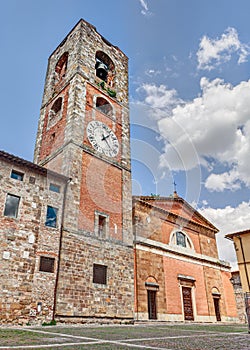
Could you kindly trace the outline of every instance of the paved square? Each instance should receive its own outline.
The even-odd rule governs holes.
[[[142,349],[190,350],[250,350],[250,336],[246,325],[200,324],[170,324],[156,323],[154,324],[139,324],[132,326],[88,326],[86,325],[70,326],[36,327],[14,328],[0,328],[0,350],[21,349],[38,349],[57,350],[106,349],[111,350]]]

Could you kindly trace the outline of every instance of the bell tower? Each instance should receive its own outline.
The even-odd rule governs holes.
[[[66,195],[61,242],[61,251],[56,299],[55,317],[92,318],[107,318],[133,319],[133,287],[134,283],[133,266],[133,250],[130,148],[128,90],[128,58],[118,47],[114,46],[96,31],[95,27],[81,19],[49,58],[36,142],[34,162],[71,178]]]

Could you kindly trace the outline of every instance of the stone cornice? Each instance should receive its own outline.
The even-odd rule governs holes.
[[[224,261],[201,254],[197,253],[193,250],[176,246],[173,246],[141,237],[137,237],[135,241],[135,248],[139,250],[144,250],[143,247],[148,247],[152,253],[169,256],[169,257],[192,262],[192,263],[196,262],[196,263],[225,270],[226,271],[230,272],[231,268],[229,263]]]

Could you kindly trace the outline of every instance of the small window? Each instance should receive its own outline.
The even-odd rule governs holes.
[[[16,218],[18,214],[18,210],[20,199],[20,197],[11,194],[7,194],[5,206],[4,212],[4,216],[13,217],[11,218]]]
[[[184,233],[180,232],[176,232],[176,244],[183,247],[186,247],[186,237]]]
[[[106,234],[107,218],[106,216],[99,215],[98,218],[98,233],[99,237],[101,237],[105,238]]]
[[[53,227],[55,228],[57,223],[57,215],[58,209],[51,206],[47,206],[46,222],[45,223],[46,226]]]
[[[11,178],[14,179],[21,181],[23,181],[23,178],[24,174],[20,172],[13,170],[12,170],[11,174]]]
[[[31,176],[29,178],[29,183],[31,184],[35,184],[36,178]]]
[[[98,264],[94,264],[93,267],[93,283],[102,284],[107,284],[107,266]]]
[[[97,97],[96,102],[96,109],[105,114],[109,116],[112,116],[113,108],[112,110],[112,105],[105,99],[101,97]]]
[[[60,193],[60,186],[56,185],[57,184],[50,183],[49,190],[53,192]]]
[[[40,264],[39,271],[52,273],[54,272],[54,268],[55,258],[46,257],[42,256],[41,258],[40,256]]]

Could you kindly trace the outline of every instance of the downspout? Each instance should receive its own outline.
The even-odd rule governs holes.
[[[134,250],[135,268],[135,276],[136,284],[135,282],[136,294],[136,320],[138,321],[138,288],[138,278],[137,261],[137,250],[136,246],[137,232],[137,218],[138,217],[134,216],[134,228],[135,226],[134,235]]]
[[[69,178],[66,183],[64,187],[63,202],[62,206],[61,225],[60,230],[59,245],[58,258],[57,267],[55,284],[54,293],[54,297],[53,310],[52,319],[54,322],[55,318],[57,297],[57,293],[59,277],[60,264],[61,256],[62,240],[64,224],[64,218],[66,202],[66,197],[68,186],[72,179],[70,178]]]
[[[242,242],[242,238],[239,236],[237,236],[239,239],[242,253],[244,268],[247,281],[249,293],[250,291],[250,284],[249,277],[247,269],[246,261],[244,251]]]

